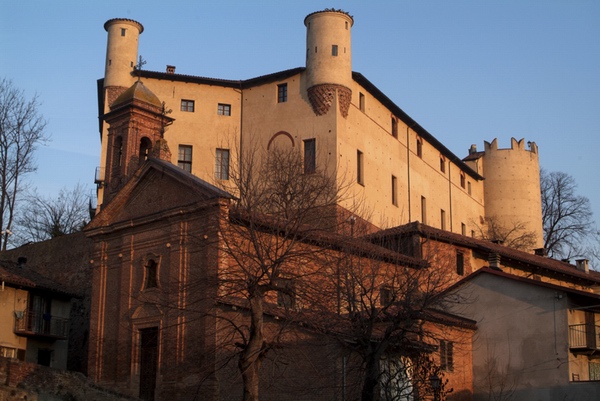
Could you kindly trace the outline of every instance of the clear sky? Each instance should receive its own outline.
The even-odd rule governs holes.
[[[597,222],[600,216],[600,0],[426,1],[347,1],[333,0],[271,1],[89,0],[0,0],[0,76],[10,79],[29,96],[38,93],[52,142],[38,151],[38,172],[30,179],[42,194],[55,195],[61,187],[86,184],[92,194],[95,167],[99,165],[100,146],[97,115],[96,80],[103,77],[106,47],[105,21],[112,18],[131,18],[145,25],[140,40],[140,53],[147,62],[146,70],[164,71],[167,64],[177,66],[177,73],[227,79],[245,79],[305,65],[305,15],[326,8],[342,9],[354,16],[353,39],[353,70],[361,73],[459,157],[464,157],[472,143],[482,150],[484,142],[498,138],[500,148],[510,147],[510,137],[538,143],[542,168],[552,171],[564,171],[577,179],[579,193],[590,198]]]

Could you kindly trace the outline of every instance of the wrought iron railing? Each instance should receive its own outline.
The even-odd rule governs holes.
[[[600,350],[600,326],[589,324],[577,324],[569,326],[569,342],[570,348],[593,350]]]
[[[40,313],[32,311],[15,311],[15,320],[14,333],[18,335],[31,336],[37,336],[50,337],[60,339],[66,339],[68,335],[68,327],[69,319],[60,317],[53,316],[48,313]]]

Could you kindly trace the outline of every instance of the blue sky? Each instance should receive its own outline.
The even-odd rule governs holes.
[[[341,8],[354,16],[353,39],[353,70],[361,72],[399,106],[457,155],[464,158],[471,143],[483,150],[483,142],[498,138],[500,147],[510,147],[510,137],[538,143],[542,168],[552,171],[564,171],[577,179],[579,193],[590,198],[597,222],[600,217],[600,0],[438,1],[248,1],[138,1],[128,0],[80,1],[3,1],[0,16],[0,77],[9,78],[29,96],[38,93],[52,142],[38,151],[38,172],[29,178],[42,194],[54,195],[61,188],[85,183],[92,194],[94,170],[99,163],[100,146],[97,117],[96,80],[102,77],[106,47],[105,21],[112,18],[134,18],[146,27],[140,38],[140,53],[147,62],[145,69],[163,72],[167,64],[177,65],[177,73],[229,79],[244,79],[304,65],[305,29],[302,21],[308,13],[326,8]]]

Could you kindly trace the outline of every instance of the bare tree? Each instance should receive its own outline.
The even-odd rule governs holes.
[[[508,247],[528,251],[534,248],[536,243],[536,235],[533,231],[528,231],[526,225],[520,221],[515,221],[509,224],[503,224],[495,215],[485,218],[484,225],[476,224],[478,237],[481,239],[500,243]]]
[[[21,242],[37,242],[80,231],[83,227],[90,220],[89,201],[85,186],[78,184],[71,189],[62,188],[56,197],[46,197],[34,191],[25,198],[22,207],[16,220],[19,230],[15,234]]]
[[[544,245],[549,255],[555,258],[568,258],[583,256],[584,251],[582,245],[593,232],[593,215],[588,198],[576,194],[577,185],[573,177],[563,172],[548,172],[542,169],[541,178],[542,212],[544,235]]]
[[[219,227],[223,246],[219,249],[229,261],[219,274],[220,298],[244,298],[250,321],[238,322],[231,320],[232,330],[237,333],[237,349],[238,366],[243,382],[243,400],[248,401],[258,401],[261,365],[268,352],[274,348],[281,330],[271,337],[265,332],[264,316],[267,299],[277,297],[277,293],[288,299],[281,304],[288,313],[295,309],[292,301],[296,296],[297,282],[314,276],[320,265],[314,261],[319,257],[320,249],[306,245],[320,233],[334,229],[337,222],[337,207],[343,192],[335,177],[319,169],[306,173],[300,153],[295,150],[271,150],[265,153],[255,149],[245,152],[242,163],[232,165],[226,190],[237,195],[227,222]]]
[[[0,83],[0,228],[3,234],[1,249],[5,250],[8,242],[8,235],[4,235],[11,232],[16,210],[17,200],[24,186],[23,178],[27,174],[36,171],[34,155],[37,146],[45,142],[47,138],[44,131],[46,123],[39,113],[39,104],[37,96],[27,101],[23,92],[14,87],[10,80],[2,79]]]

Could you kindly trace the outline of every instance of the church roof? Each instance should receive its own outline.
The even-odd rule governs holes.
[[[120,95],[116,99],[111,106],[112,108],[118,105],[130,102],[134,100],[139,100],[154,106],[158,107],[162,107],[162,103],[156,95],[149,89],[144,85],[142,81],[138,80],[129,88]]]

